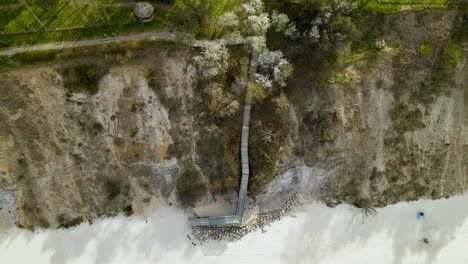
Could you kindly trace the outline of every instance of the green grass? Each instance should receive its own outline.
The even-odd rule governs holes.
[[[388,14],[398,12],[404,10],[419,10],[427,8],[433,8],[448,9],[450,0],[416,0],[418,1],[410,0],[384,0],[380,1],[374,0],[357,0],[358,6],[363,9],[372,10]]]
[[[56,30],[73,27],[83,27],[89,25],[118,24],[130,23],[134,16],[132,7],[113,7],[100,5],[98,12],[90,2],[78,1],[77,2],[86,18],[86,20],[81,14],[72,1],[63,1],[51,2],[48,3],[50,10],[43,7],[36,2],[29,2],[27,7],[23,5],[16,7],[0,10],[0,33],[19,33],[33,31],[43,31],[45,28],[32,16],[31,11],[34,12],[41,22],[45,25],[47,30]]]
[[[31,4],[30,7],[39,10],[37,14],[49,30],[59,30],[57,31],[44,31],[42,26],[31,16],[29,11],[24,6],[6,9],[0,9],[0,33],[6,33],[7,35],[0,36],[0,47],[20,46],[55,42],[74,41],[86,39],[93,39],[125,35],[142,32],[167,29],[172,27],[172,21],[171,10],[156,10],[154,20],[149,23],[133,23],[133,9],[128,7],[112,7],[108,4],[116,0],[100,0],[102,4],[100,8],[103,17],[105,9],[111,24],[103,22],[93,7],[83,5],[83,12],[87,14],[89,25],[71,3],[62,0],[51,4],[59,15],[58,17],[51,12],[42,9],[42,7]],[[65,30],[72,27],[77,29]],[[16,32],[20,34],[9,34]],[[156,1],[163,3],[166,1]]]
[[[157,30],[161,30],[166,28],[169,26],[168,19],[170,12],[168,11],[160,11],[153,22],[141,24],[142,23],[133,23],[121,25],[111,25],[78,29],[74,30],[68,30],[52,32],[43,32],[14,35],[4,36],[0,36],[0,43],[5,41],[4,47],[13,46],[20,46],[55,42],[74,41],[86,39],[95,39],[104,37],[108,37],[126,35],[130,33],[136,33]]]
[[[0,4],[0,6],[14,4],[16,4],[20,1],[18,0],[2,0]]]
[[[173,14],[175,23],[183,28],[184,30],[188,30],[194,33],[197,37],[204,38],[213,38],[220,37],[226,29],[218,24],[218,17],[226,12],[235,11],[239,8],[241,1],[237,0],[176,0],[174,4],[174,12]]]
[[[459,44],[453,43],[449,43],[444,51],[443,60],[444,58],[444,66],[447,70],[451,68],[455,65],[459,63],[462,53],[462,49]]]
[[[427,57],[431,55],[432,55],[433,49],[431,44],[425,43],[426,44],[422,44],[419,49],[420,53],[424,56]]]

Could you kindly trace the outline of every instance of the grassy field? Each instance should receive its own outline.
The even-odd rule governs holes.
[[[386,14],[393,13],[405,10],[419,10],[429,8],[434,8],[445,9],[458,6],[463,4],[463,0],[457,0],[453,1],[447,0],[380,0],[382,1],[374,0],[357,0],[359,8],[378,11]]]
[[[0,4],[1,5],[5,5],[16,4],[20,1],[18,0],[2,0]]]
[[[105,25],[97,27],[91,27],[72,30],[55,31],[45,32],[37,32],[13,35],[8,35],[0,36],[0,47],[19,46],[46,43],[68,41],[72,41],[86,39],[94,39],[98,38],[125,35],[132,33],[147,32],[147,31],[168,29],[169,25],[168,19],[169,21],[170,10],[160,10],[155,16],[154,22],[146,23],[131,23],[119,25]]]
[[[109,6],[109,1],[99,2],[102,4],[94,6],[91,1],[67,1],[63,0],[61,1],[46,2],[48,6],[42,5],[36,1],[32,2],[27,0],[28,4],[5,9],[0,9],[0,33],[17,33],[30,32],[61,29],[73,27],[83,27],[89,25],[120,24],[131,22],[134,16],[132,7],[113,7]],[[41,22],[38,22],[32,14],[33,12]],[[74,3],[78,4],[75,7]]]

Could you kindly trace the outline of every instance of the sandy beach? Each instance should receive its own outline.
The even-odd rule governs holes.
[[[194,245],[194,241],[188,238],[191,234],[191,229],[187,225],[187,217],[181,210],[171,207],[160,207],[149,218],[120,216],[96,221],[91,225],[85,224],[65,230],[52,231],[48,230],[32,232],[15,228],[3,232],[0,236],[0,263],[51,263],[55,264],[108,263],[280,263],[444,263],[458,264],[468,263],[468,255],[465,250],[468,242],[468,194],[435,201],[427,200],[400,203],[377,210],[375,214],[366,217],[360,209],[346,205],[330,208],[321,202],[303,205],[294,212],[261,231],[251,232],[237,242],[211,241]],[[423,219],[418,219],[417,214],[421,210],[427,214]]]

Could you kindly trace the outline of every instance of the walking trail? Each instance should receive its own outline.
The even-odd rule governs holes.
[[[120,42],[134,40],[138,40],[147,39],[156,40],[173,41],[177,40],[178,34],[170,32],[161,31],[159,32],[149,32],[122,36],[106,38],[99,39],[85,40],[66,42],[61,42],[42,44],[28,46],[18,47],[13,47],[1,50],[0,51],[0,56],[11,56],[23,52],[34,51],[53,50],[70,48],[92,46],[109,43],[116,42]]]
[[[241,140],[241,180],[236,211],[236,215],[192,219],[190,222],[191,226],[217,226],[242,225],[247,198],[247,190],[249,177],[250,173],[249,168],[248,143],[249,137],[249,127],[251,112],[252,97],[247,90],[245,103],[244,107]],[[254,48],[252,50],[249,74],[249,82],[253,82],[254,75],[257,71],[258,62],[257,59],[258,55]]]

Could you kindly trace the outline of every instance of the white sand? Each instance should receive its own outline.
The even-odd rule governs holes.
[[[203,246],[193,246],[186,236],[191,230],[186,226],[186,216],[180,211],[173,208],[161,208],[144,223],[146,219],[118,217],[96,221],[94,225],[83,224],[74,228],[58,231],[39,231],[32,233],[24,230],[14,229],[0,235],[0,263],[52,263],[56,264],[81,263],[91,264],[116,263],[132,264],[137,263],[281,263],[435,263],[468,264],[468,194],[436,201],[422,201],[398,204],[379,209],[375,215],[365,217],[359,209],[348,206],[329,208],[320,203],[307,205],[296,217],[286,217],[282,221],[274,223],[265,233],[258,232],[249,234],[242,240],[234,243],[218,242],[207,243]],[[424,210],[427,215],[424,220],[418,220],[416,216],[418,210]],[[426,244],[421,241],[424,237],[428,238],[430,243]]]

